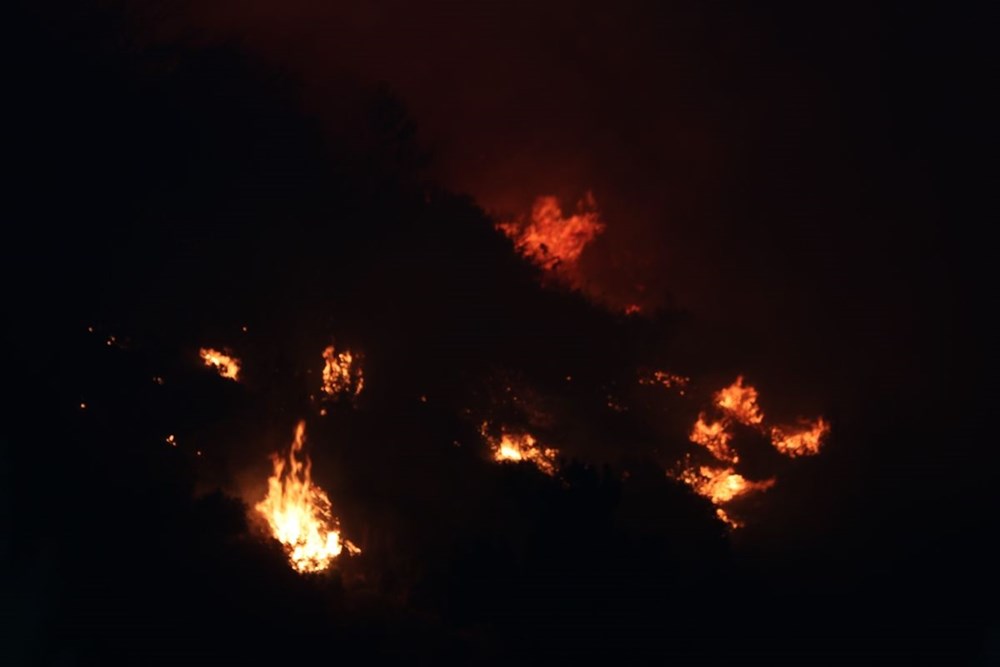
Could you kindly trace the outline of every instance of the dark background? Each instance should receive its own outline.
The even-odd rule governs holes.
[[[14,664],[261,662],[290,657],[539,662],[571,657],[701,662],[992,664],[997,656],[991,409],[991,256],[986,236],[989,172],[987,17],[937,4],[761,4],[381,3],[335,10],[322,3],[184,3],[34,3],[11,13],[6,76],[4,299],[7,384],[1,466],[5,649]],[[775,488],[738,506],[748,527],[727,533],[708,504],[663,475],[688,449],[686,429],[710,394],[742,372],[758,387],[769,417],[825,414],[835,430],[821,456],[785,461],[747,432],[739,436],[749,477],[778,476]],[[263,494],[268,452],[287,445],[300,418],[306,418],[317,477],[362,555],[319,577],[296,576],[245,512]],[[583,256],[584,291],[547,290],[491,226],[551,192],[568,204],[592,189],[608,229]],[[482,418],[530,429],[560,448],[567,461],[560,479],[489,462],[477,429]],[[337,404],[321,419],[314,401],[321,350],[331,341],[364,353],[366,388],[356,405]],[[244,361],[246,379],[235,385],[204,371],[196,356],[199,345],[231,346]],[[635,383],[637,371],[662,367],[693,377],[686,400]],[[644,305],[643,318],[617,314],[632,301]],[[609,395],[629,410],[608,411]]]

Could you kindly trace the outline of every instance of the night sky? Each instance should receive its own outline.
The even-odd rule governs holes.
[[[995,64],[984,15],[930,3],[760,3],[380,2],[227,2],[31,2],[14,12],[5,88],[7,187],[2,265],[7,392],[0,436],[0,556],[5,664],[80,665],[290,662],[290,654],[340,660],[502,663],[593,659],[680,664],[997,664],[1000,641],[995,568],[992,397],[990,220],[986,88]],[[745,527],[729,530],[709,502],[666,474],[693,449],[686,435],[695,416],[739,374],[758,387],[765,412],[778,421],[823,414],[833,430],[819,455],[788,460],[751,428],[736,430],[747,477],[777,479],[774,487],[735,506]],[[364,549],[321,575],[299,576],[253,518],[270,470],[268,453],[287,447],[299,419],[306,419],[316,479],[328,491],[345,533]],[[590,192],[606,228],[580,256],[578,283],[562,285],[521,257],[494,224],[525,216],[538,196],[557,196],[567,212]],[[563,454],[559,475],[491,461],[479,427],[484,421],[532,431]],[[354,400],[323,403],[316,397],[322,350],[329,344],[361,353],[366,387]],[[244,362],[241,382],[227,382],[200,364],[201,346],[227,347]],[[691,378],[684,397],[637,382],[656,368]]]

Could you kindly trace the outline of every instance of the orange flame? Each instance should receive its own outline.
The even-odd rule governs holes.
[[[771,438],[773,446],[780,452],[790,457],[806,456],[818,454],[824,439],[830,429],[829,424],[821,417],[814,422],[805,421],[795,430],[775,426],[771,430]]]
[[[714,468],[706,466],[701,466],[696,470],[692,467],[688,466],[681,471],[678,478],[690,486],[696,493],[710,499],[716,505],[723,504],[748,493],[765,490],[772,487],[775,482],[773,478],[757,482],[748,480],[731,468]]]
[[[364,386],[364,380],[362,370],[359,365],[355,365],[356,358],[350,351],[336,352],[332,345],[324,349],[322,355],[325,363],[322,373],[322,391],[329,396],[348,394],[355,396],[359,395]]]
[[[346,548],[350,554],[360,553],[360,549],[349,541],[341,538],[338,519],[333,516],[331,503],[325,491],[311,481],[311,461],[307,454],[302,461],[297,458],[305,444],[305,421],[300,421],[296,426],[294,439],[286,457],[272,453],[273,474],[269,477],[267,496],[254,507],[267,521],[275,538],[283,544],[293,569],[303,573],[324,571]]]
[[[757,426],[763,422],[764,416],[757,402],[758,398],[758,392],[753,386],[745,385],[743,376],[738,376],[734,383],[716,393],[715,398],[715,404],[740,423],[751,426]]]
[[[212,367],[216,368],[220,376],[237,381],[241,368],[241,364],[240,360],[226,353],[210,348],[200,348],[200,355],[206,366]]]
[[[490,444],[494,460],[498,462],[511,462],[528,461],[532,463],[544,473],[551,476],[555,475],[557,465],[558,449],[541,446],[533,436],[527,433],[515,434],[503,431],[499,439],[491,437],[487,432],[487,424],[484,423],[481,429],[482,434]]]
[[[710,422],[706,421],[706,414],[702,412],[695,423],[689,436],[691,441],[704,447],[718,460],[734,464],[739,461],[739,455],[729,446],[732,436],[725,420]]]
[[[565,274],[572,273],[585,247],[606,228],[601,221],[593,195],[589,191],[577,205],[577,214],[565,216],[555,196],[540,196],[535,201],[529,222],[522,219],[498,224],[497,228],[512,239],[517,250],[525,257],[547,271],[559,271]]]

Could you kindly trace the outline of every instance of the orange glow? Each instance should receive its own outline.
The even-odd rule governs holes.
[[[220,376],[230,379],[238,382],[241,365],[240,360],[226,353],[210,348],[200,348],[200,355],[206,366],[212,367],[216,368]]]
[[[269,478],[267,496],[254,507],[267,521],[275,538],[283,544],[292,567],[302,573],[325,571],[345,547],[352,554],[360,553],[360,549],[341,536],[338,519],[333,515],[330,501],[325,491],[311,481],[311,461],[307,454],[299,460],[305,441],[305,421],[300,421],[296,427],[294,439],[286,456],[272,454],[273,473]]]
[[[715,404],[740,423],[751,426],[757,426],[763,422],[764,416],[757,402],[758,398],[758,392],[753,386],[745,385],[743,377],[739,376],[732,385],[717,392],[715,396]]]
[[[739,455],[729,446],[732,436],[725,420],[711,422],[707,421],[706,414],[702,412],[695,423],[689,436],[691,441],[704,447],[718,460],[734,464],[739,461]]]
[[[642,313],[642,307],[636,304],[630,304],[625,307],[624,312],[627,315],[636,315]]]
[[[772,478],[759,482],[748,480],[731,468],[714,468],[706,466],[701,466],[696,470],[692,467],[688,466],[681,471],[678,478],[690,486],[697,493],[709,499],[717,505],[726,503],[734,499],[752,492],[762,491],[772,487],[776,481]]]
[[[484,423],[481,429],[482,434],[489,442],[494,460],[498,462],[511,462],[528,461],[532,463],[544,473],[551,476],[556,474],[558,449],[541,446],[533,436],[527,433],[515,434],[503,431],[499,439],[491,437],[487,432],[487,424]]]
[[[334,346],[330,345],[323,351],[324,367],[322,373],[322,391],[329,396],[338,396],[348,394],[356,397],[362,390],[364,386],[363,371],[357,363],[358,359],[350,351],[336,352]]]
[[[795,428],[772,427],[771,432],[772,445],[781,453],[791,457],[806,456],[818,454],[825,438],[830,429],[829,424],[821,417],[814,422],[805,421]]]
[[[532,209],[530,222],[523,219],[498,224],[497,228],[511,239],[519,253],[546,271],[572,272],[585,247],[606,229],[601,221],[593,195],[589,191],[577,205],[577,213],[565,217],[556,196],[541,196],[536,199]]]

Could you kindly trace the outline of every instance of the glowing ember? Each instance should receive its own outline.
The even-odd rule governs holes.
[[[764,416],[757,402],[758,398],[758,392],[753,386],[745,385],[743,377],[739,376],[733,384],[719,391],[715,396],[715,404],[737,421],[745,425],[756,426],[762,423]]]
[[[322,373],[322,391],[329,396],[338,396],[348,394],[356,397],[362,391],[364,384],[362,369],[354,362],[358,361],[350,351],[337,353],[332,345],[324,350],[322,355],[325,363]]]
[[[690,381],[690,378],[664,371],[657,370],[639,377],[639,383],[642,385],[652,385],[657,384],[669,389],[677,389],[680,395],[684,395],[685,389]]]
[[[689,436],[691,441],[704,447],[717,459],[721,461],[736,464],[739,460],[739,456],[729,445],[732,435],[729,431],[725,420],[707,422],[705,413],[700,413]]]
[[[483,424],[481,431],[490,444],[494,460],[498,462],[511,462],[528,461],[532,463],[547,475],[555,475],[558,453],[558,449],[540,446],[536,439],[531,434],[514,434],[503,431],[499,439],[492,438],[487,432],[487,425]]]
[[[824,439],[829,431],[829,424],[821,417],[814,422],[805,422],[795,429],[776,427],[771,428],[771,442],[778,451],[790,457],[806,456],[818,454]]]
[[[643,309],[639,305],[635,304],[630,304],[625,307],[624,312],[627,315],[637,315],[641,313]]]
[[[241,367],[240,360],[226,353],[210,348],[200,348],[200,355],[206,366],[212,367],[216,368],[220,376],[237,381]]]
[[[547,271],[572,271],[586,246],[606,228],[601,221],[593,195],[588,193],[577,205],[577,211],[575,215],[564,216],[557,198],[552,196],[537,197],[533,207],[530,221],[519,220],[497,224],[498,229],[512,239],[519,253]]]
[[[774,478],[758,482],[748,480],[731,468],[713,468],[706,466],[701,466],[696,470],[691,467],[684,468],[677,477],[688,485],[697,493],[709,499],[715,504],[723,504],[748,493],[765,490],[773,486],[775,482]]]
[[[305,421],[300,421],[295,430],[295,436],[287,455],[272,454],[273,473],[269,479],[267,496],[254,507],[267,521],[275,538],[283,544],[293,569],[303,573],[324,571],[345,548],[352,554],[361,553],[359,549],[349,541],[341,538],[338,520],[333,516],[331,504],[326,492],[311,481],[311,461],[307,454],[302,461],[297,458],[305,444]]]

